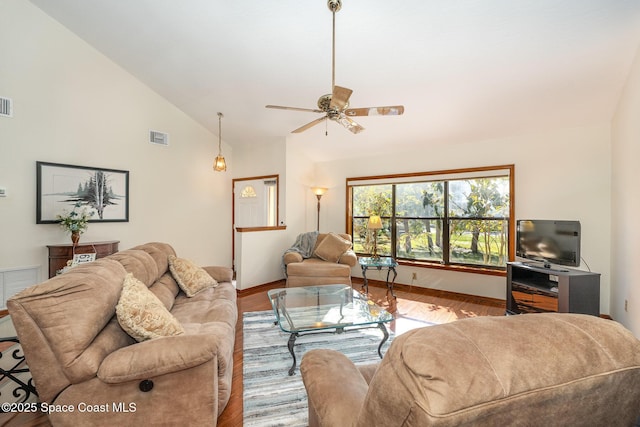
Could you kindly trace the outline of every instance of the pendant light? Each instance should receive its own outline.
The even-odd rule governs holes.
[[[221,151],[221,120],[223,116],[224,115],[220,112],[217,113],[219,120],[219,133],[218,131],[219,140],[218,149],[219,147],[218,155],[215,159],[214,164],[214,168],[213,166],[214,171],[226,171],[226,165],[225,158],[222,156]]]

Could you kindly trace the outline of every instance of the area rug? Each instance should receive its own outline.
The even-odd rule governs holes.
[[[243,409],[244,427],[253,426],[307,426],[308,412],[306,394],[299,371],[300,362],[305,352],[318,348],[328,348],[342,352],[356,364],[370,363],[380,361],[377,351],[383,335],[377,327],[350,331],[340,334],[321,334],[303,335],[297,339],[294,349],[297,361],[297,367],[294,376],[287,375],[293,361],[287,347],[290,334],[283,332],[275,325],[273,311],[245,312],[243,318]],[[393,333],[389,330],[390,337],[381,349],[384,354],[393,338]]]

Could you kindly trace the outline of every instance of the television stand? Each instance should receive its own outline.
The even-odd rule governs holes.
[[[528,262],[524,262],[521,264],[528,267],[537,268],[543,268],[546,270],[553,272],[558,272],[562,273],[565,272],[569,272],[569,270],[567,269],[553,268],[551,263],[545,262],[538,263]]]
[[[514,314],[548,312],[581,313],[599,316],[600,290],[600,274],[572,269],[555,269],[519,262],[511,262],[507,264],[506,314]]]

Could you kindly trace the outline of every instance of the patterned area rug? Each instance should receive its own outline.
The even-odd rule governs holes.
[[[376,327],[368,329],[354,330],[339,334],[320,334],[304,335],[298,338],[294,348],[298,366],[293,376],[287,375],[293,361],[287,347],[289,334],[282,332],[274,322],[273,311],[246,312],[243,317],[243,378],[244,426],[307,426],[308,413],[306,393],[298,368],[304,353],[314,348],[329,348],[342,352],[357,364],[380,362],[377,350],[383,336],[382,332]],[[393,338],[393,333],[389,330],[389,339],[382,347],[383,356]]]

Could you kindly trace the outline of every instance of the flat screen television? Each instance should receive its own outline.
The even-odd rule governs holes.
[[[517,220],[516,229],[516,256],[542,262],[545,268],[550,268],[554,264],[576,267],[580,265],[581,226],[579,221],[567,220]]]

